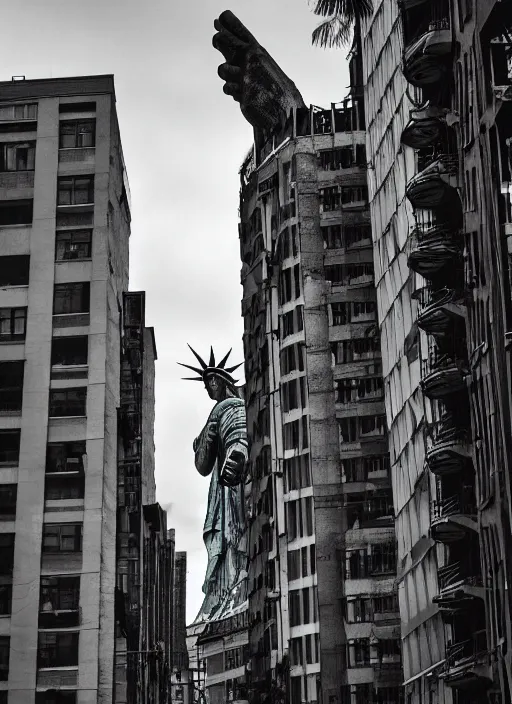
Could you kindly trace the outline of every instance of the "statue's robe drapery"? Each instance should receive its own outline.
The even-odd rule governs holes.
[[[203,530],[203,536],[208,555],[208,564],[203,589],[205,596],[201,613],[211,617],[222,605],[240,579],[246,567],[247,551],[245,543],[244,472],[248,456],[248,446],[245,407],[243,399],[231,397],[217,403],[213,409],[204,428],[194,443],[196,469],[204,476],[211,474],[207,514]],[[224,471],[226,462],[231,459],[236,462],[234,473]],[[214,432],[208,438],[208,430],[213,427]]]

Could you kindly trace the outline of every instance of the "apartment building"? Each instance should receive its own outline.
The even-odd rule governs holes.
[[[251,446],[249,470],[249,607],[248,698],[250,702],[393,703],[401,702],[401,666],[398,606],[395,588],[396,550],[373,261],[366,175],[365,130],[360,51],[355,47],[350,60],[352,92],[347,100],[326,110],[314,107],[296,110],[264,145],[251,151],[241,169],[240,238],[242,270],[247,423]]]
[[[129,191],[116,116],[113,76],[93,76],[77,78],[0,82],[0,493],[0,573],[0,701],[14,704],[124,701],[117,682],[116,632],[121,626],[128,585],[135,589],[135,582],[124,578],[130,564],[145,575],[151,548],[131,562],[123,551],[133,550],[129,540],[164,543],[163,517],[154,500],[153,420],[155,354],[152,331],[144,328],[143,318],[134,322],[128,296]],[[145,636],[133,650],[154,649]],[[139,613],[139,631],[147,632],[143,615]],[[143,294],[134,294],[138,299],[140,317],[143,313]],[[139,339],[131,339],[129,327],[135,325]],[[140,505],[145,503],[144,522],[139,521]],[[128,691],[126,702],[142,698]],[[126,520],[123,506],[135,507]],[[132,407],[126,397],[135,390]]]
[[[511,3],[479,0],[437,0],[433,2],[376,2],[372,16],[362,27],[369,181],[379,315],[398,540],[399,594],[406,696],[411,703],[430,702],[464,704],[511,701],[510,529],[510,295],[510,108],[512,72]]]

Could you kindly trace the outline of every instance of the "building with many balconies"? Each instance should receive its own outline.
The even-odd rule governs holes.
[[[511,319],[510,256],[510,126],[512,13],[510,3],[493,1],[407,0],[375,3],[373,15],[361,24],[368,138],[369,184],[377,289],[398,540],[399,590],[405,687],[409,702],[436,701],[443,704],[508,703],[511,697],[510,545],[511,379],[509,339]]]

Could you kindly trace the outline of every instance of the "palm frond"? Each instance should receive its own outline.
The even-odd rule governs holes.
[[[312,45],[324,48],[332,48],[345,46],[349,43],[352,36],[352,21],[349,21],[338,15],[334,15],[326,20],[316,27],[312,34]]]
[[[338,16],[343,18],[352,23],[356,20],[371,16],[373,9],[373,0],[316,0],[316,4],[313,10],[314,14],[325,17]]]

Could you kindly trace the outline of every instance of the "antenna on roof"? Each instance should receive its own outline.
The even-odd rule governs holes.
[[[16,76],[12,76],[12,82],[25,81],[26,79],[25,75],[20,75]]]

